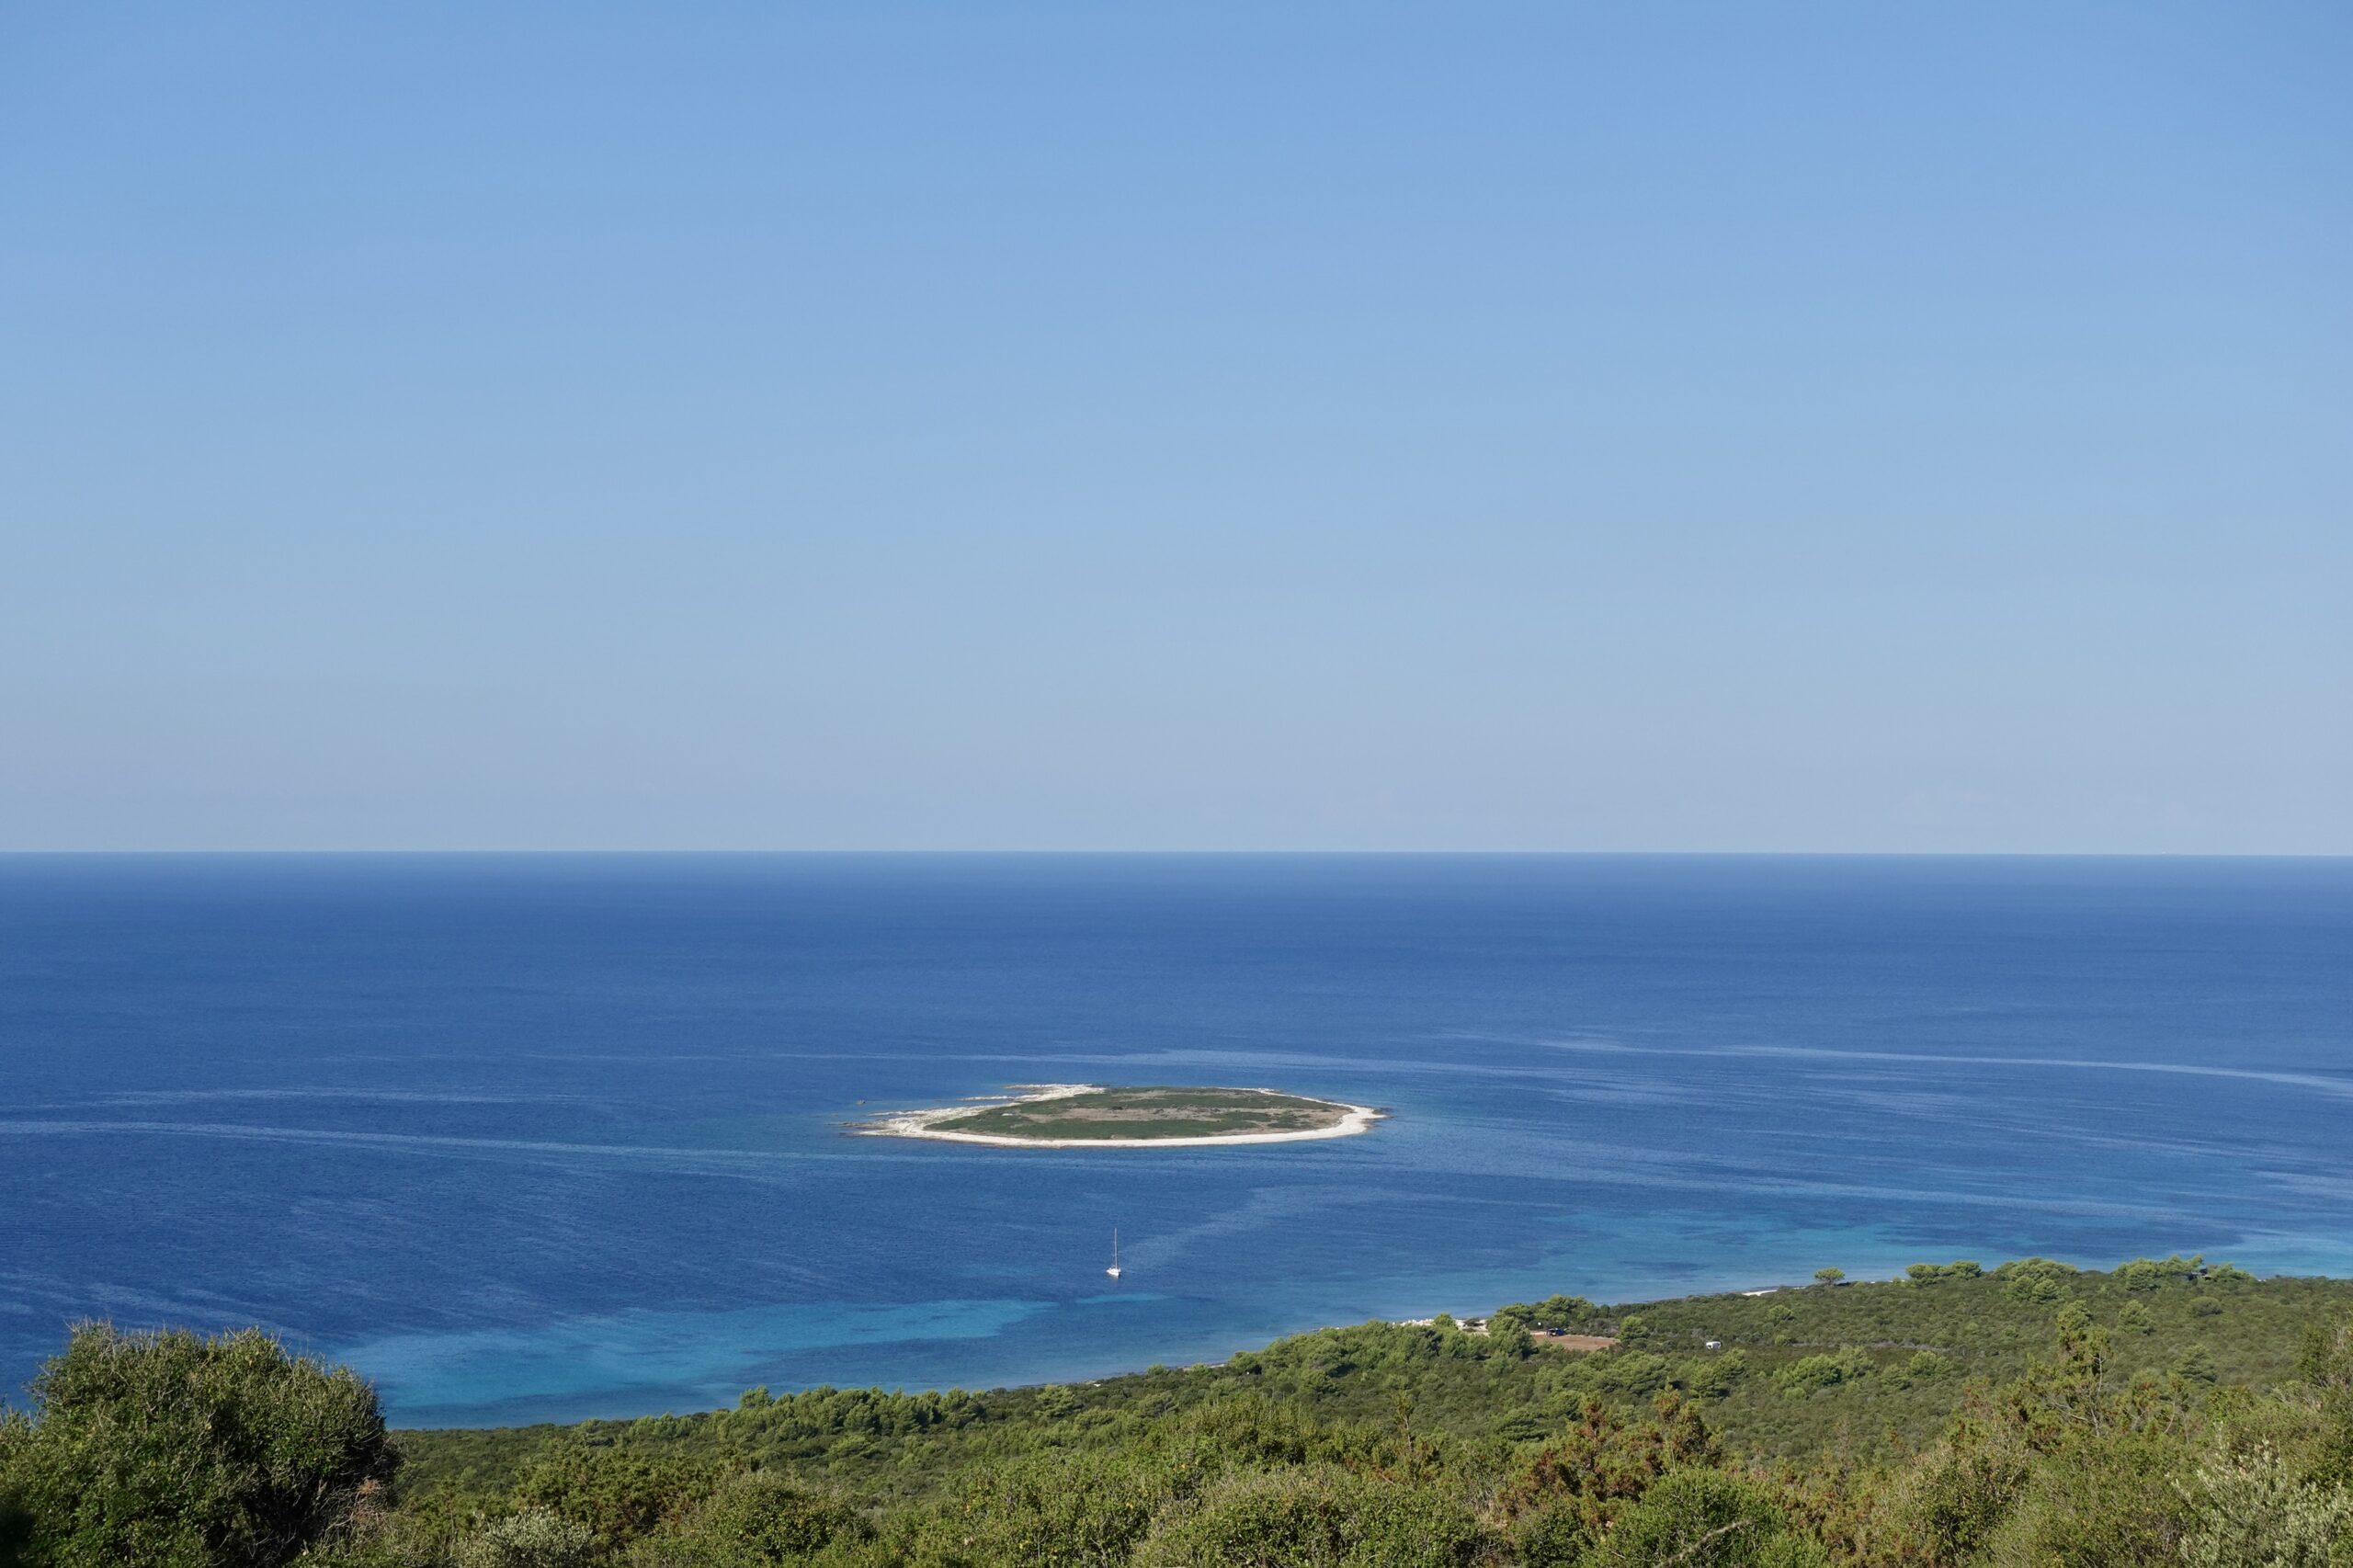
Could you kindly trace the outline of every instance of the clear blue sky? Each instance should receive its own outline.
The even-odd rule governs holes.
[[[2353,6],[97,6],[17,3],[0,11],[0,847],[1040,847],[2353,851]]]

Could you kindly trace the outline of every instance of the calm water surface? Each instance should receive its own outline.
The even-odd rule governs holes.
[[[2353,1272],[2353,862],[1606,858],[780,857],[0,858],[0,1386],[20,1384],[74,1320],[268,1326],[376,1378],[398,1422],[472,1424],[707,1407],[754,1383],[980,1386],[1208,1359],[1316,1324],[1483,1308],[1557,1290],[1618,1299],[1797,1278],[1827,1263],[1867,1276],[1920,1258],[2202,1251],[2266,1272]],[[1392,1108],[1370,1136],[1292,1146],[1154,1152],[1000,1151],[843,1136],[843,1119],[1039,1080],[1267,1085]],[[1114,1289],[1101,1273],[1116,1223],[1127,1277]]]

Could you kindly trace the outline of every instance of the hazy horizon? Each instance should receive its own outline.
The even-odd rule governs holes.
[[[299,846],[193,848],[0,849],[0,859],[213,858],[760,858],[828,857],[833,858],[1507,858],[1839,860],[2245,861],[2336,861],[2353,858],[2340,853],[1935,850],[1736,849],[1311,848],[941,847],[863,846],[829,848],[718,846],[685,847],[605,846],[529,848],[454,846],[408,848]]]

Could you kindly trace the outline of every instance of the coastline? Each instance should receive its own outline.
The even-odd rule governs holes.
[[[1294,1131],[1160,1138],[1049,1139],[952,1131],[937,1126],[937,1122],[972,1113],[976,1107],[969,1101],[949,1107],[890,1113],[847,1129],[851,1135],[920,1139],[1020,1149],[1128,1149],[1182,1148],[1278,1143],[1324,1140],[1361,1134],[1388,1115],[1377,1108],[1318,1099],[1313,1103],[1333,1107],[1344,1114],[1328,1127]],[[1024,1091],[995,1103],[1025,1104],[1098,1092],[1101,1086],[1088,1084],[1014,1085]]]
[[[2267,1339],[2279,1349],[2280,1376],[2287,1377],[2301,1323],[2339,1321],[2353,1306],[2353,1277],[2181,1273],[2188,1258],[2125,1260],[2109,1270],[2027,1259],[1922,1285],[1907,1275],[1742,1290],[1723,1289],[1586,1306],[1584,1320],[1562,1329],[1531,1326],[1530,1348],[1536,1354],[1573,1360],[1625,1348],[1624,1321],[1638,1316],[1645,1325],[1633,1348],[1692,1361],[1735,1350],[1754,1360],[1768,1409],[1786,1409],[1779,1375],[1831,1348],[1869,1353],[1881,1370],[1907,1371],[1905,1379],[1841,1381],[1839,1398],[1961,1386],[1949,1369],[1922,1379],[1905,1369],[1912,1358],[1927,1350],[1980,1364],[1991,1358],[2018,1369],[2048,1346],[2052,1303],[2009,1289],[2019,1267],[2038,1263],[2063,1299],[2112,1305],[2120,1295],[2155,1315],[2156,1345],[2138,1333],[2128,1348],[2161,1369],[2187,1340],[2222,1335],[2224,1340]],[[779,1394],[870,1390],[996,1396],[1053,1387],[1082,1389],[1165,1376],[1217,1376],[1302,1337],[1439,1328],[1442,1318],[1477,1345],[1486,1344],[1496,1308],[1416,1317],[1335,1318],[1233,1339],[1161,1339],[1050,1367],[1036,1363],[973,1377],[946,1370],[917,1381],[885,1381],[854,1370],[771,1382]],[[413,1433],[523,1433],[591,1425],[620,1428],[656,1415],[693,1420],[742,1409],[716,1393],[708,1403],[654,1405],[625,1397],[591,1411],[465,1410],[453,1406],[393,1409],[391,1426]],[[2222,1291],[2228,1312],[2199,1316],[2189,1292]],[[607,1321],[579,1359],[611,1351],[620,1320]],[[2161,1273],[2154,1291],[2119,1284],[2132,1268],[2143,1281],[2153,1267]],[[1972,1343],[1967,1334],[1990,1322],[2002,1327],[1994,1340]],[[1789,1312],[1803,1325],[1792,1339],[1781,1314]],[[675,1343],[658,1329],[644,1345]],[[1893,1333],[1883,1312],[1902,1321]]]

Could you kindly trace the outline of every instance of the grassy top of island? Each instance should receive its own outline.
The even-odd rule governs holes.
[[[1276,1563],[1309,1568],[1993,1568],[2343,1563],[2353,1548],[2353,1280],[2259,1278],[2174,1256],[2086,1272],[2047,1259],[1917,1266],[1900,1280],[1845,1283],[1610,1306],[1567,1295],[1500,1308],[1485,1320],[1371,1323],[1299,1335],[1212,1366],[1150,1370],[1093,1383],[983,1392],[749,1391],[732,1410],[567,1426],[387,1434],[357,1378],[288,1357],[258,1334],[217,1340],[84,1329],[35,1385],[36,1409],[0,1423],[0,1562],[38,1568],[105,1562],[347,1568],[749,1568],[755,1564],[1188,1568]]]
[[[1285,1142],[1343,1136],[1363,1131],[1382,1114],[1376,1109],[1267,1089],[1180,1085],[1107,1086],[1088,1085],[1017,1085],[1017,1093],[988,1103],[892,1113],[852,1125],[854,1131],[870,1134],[928,1138],[1009,1146],[1129,1147]]]

